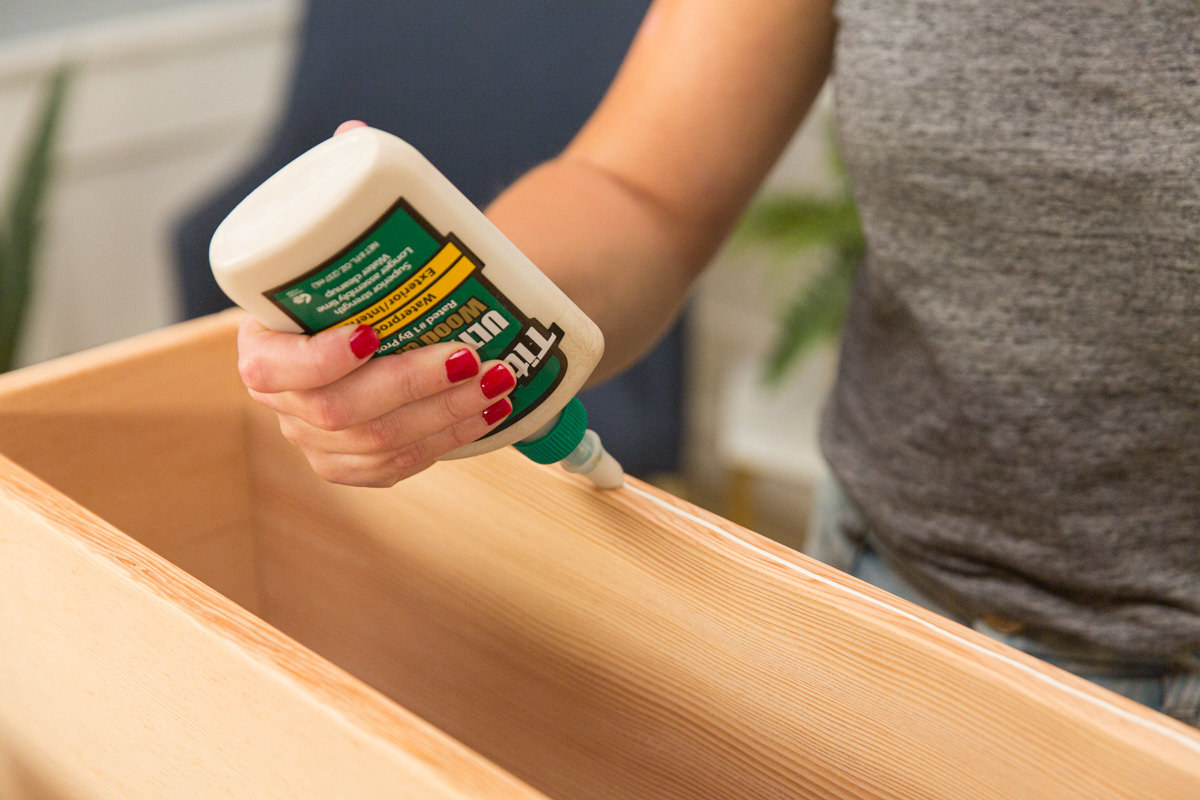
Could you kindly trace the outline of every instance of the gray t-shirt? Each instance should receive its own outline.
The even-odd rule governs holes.
[[[1200,648],[1200,3],[1195,0],[975,0],[841,0],[835,74],[839,128],[869,246],[852,298],[837,384],[826,412],[822,442],[834,471],[886,553],[910,580],[960,611],[997,614],[1125,652],[1171,655]]]

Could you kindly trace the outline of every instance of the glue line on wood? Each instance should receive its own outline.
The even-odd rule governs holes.
[[[950,640],[973,651],[978,654],[1016,669],[1033,678],[1146,729],[1166,737],[1200,755],[1200,743],[1150,718],[1130,712],[1096,695],[1082,691],[1059,680],[1050,673],[1034,668],[1001,652],[984,647],[903,609],[809,570],[794,562],[770,553],[702,518],[670,504],[658,497],[635,486],[626,486],[627,490],[675,515],[715,533],[723,539],[768,560],[845,594],[920,626],[942,638]]]

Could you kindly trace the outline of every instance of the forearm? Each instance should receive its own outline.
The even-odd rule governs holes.
[[[488,214],[507,235],[602,327],[608,350],[594,380],[607,378],[642,354],[676,317],[690,286],[719,245],[819,90],[829,67],[833,30],[832,0],[757,0],[741,3],[656,0],[606,98],[562,156],[530,172],[493,203]],[[386,486],[417,472],[499,424],[514,408],[507,396],[517,380],[505,362],[480,363],[476,352],[452,340],[373,359],[379,340],[371,326],[334,328],[311,337],[269,331],[249,321],[239,338],[239,369],[254,398],[279,414],[281,429],[325,479],[362,486]]]
[[[697,3],[692,0],[656,0],[607,96],[564,154],[523,177],[489,208],[489,217],[600,326],[606,337],[607,351],[596,378],[609,377],[642,355],[676,316],[689,287],[718,247],[801,120],[824,81],[831,57],[834,18],[829,0],[761,0],[755,3]]]
[[[690,286],[720,242],[720,231],[692,231],[690,222],[674,213],[660,201],[581,159],[564,156],[540,166],[512,186],[488,208],[488,215],[539,267],[601,327],[606,339],[605,355],[592,381],[602,381],[628,366],[647,351],[678,315]]]

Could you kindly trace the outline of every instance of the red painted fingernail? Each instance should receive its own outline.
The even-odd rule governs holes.
[[[357,358],[362,359],[371,355],[378,350],[380,343],[378,336],[372,326],[364,324],[356,328],[349,341],[351,350]]]
[[[367,126],[365,122],[358,120],[347,120],[338,125],[333,135],[339,135],[355,128]]]
[[[464,348],[454,352],[445,362],[446,376],[452,382],[460,382],[479,373],[479,365],[472,350]]]
[[[512,404],[506,397],[487,408],[481,413],[484,420],[489,426],[493,425],[508,416],[513,410]]]
[[[480,383],[481,391],[486,398],[495,398],[512,389],[515,385],[515,379],[510,369],[502,364],[497,364],[484,373]]]

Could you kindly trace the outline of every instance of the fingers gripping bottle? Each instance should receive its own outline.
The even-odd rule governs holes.
[[[472,456],[511,444],[538,463],[560,462],[567,470],[586,474],[602,489],[623,485],[623,470],[588,429],[586,411],[575,397],[601,357],[604,342],[598,327],[429,162],[402,139],[375,129],[361,126],[322,142],[280,170],[245,198],[217,228],[210,246],[210,262],[218,285],[235,302],[268,328],[312,334],[337,325],[371,324],[381,341],[377,356],[455,339],[476,348],[482,360],[501,359],[511,366],[518,380],[510,396],[514,412],[487,435],[446,455],[445,459]]]

